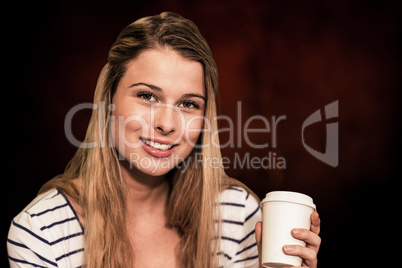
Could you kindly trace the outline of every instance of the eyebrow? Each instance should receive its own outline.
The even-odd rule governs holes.
[[[160,92],[163,90],[159,87],[154,85],[141,82],[130,85],[129,88],[131,88],[137,86],[142,85],[146,86],[153,90]],[[182,98],[187,98],[196,97],[200,98],[206,102],[206,97],[205,97],[201,95],[192,93],[187,93],[189,94],[184,94],[183,93]]]
[[[142,82],[138,82],[140,83],[136,83],[129,86],[129,88],[137,86],[142,85],[146,86],[153,90],[157,91],[161,91],[163,90],[159,87],[149,84],[144,83]]]
[[[206,102],[206,98],[204,96],[196,94],[184,94],[183,93],[182,98],[187,98],[196,97],[200,98],[205,102]]]

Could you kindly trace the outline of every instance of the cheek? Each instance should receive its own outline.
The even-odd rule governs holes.
[[[194,146],[197,141],[200,134],[203,126],[204,118],[201,116],[196,116],[198,117],[193,117],[188,120],[187,119],[186,128],[186,134],[187,142]]]
[[[114,134],[112,131],[112,136],[116,144],[120,144],[120,145],[129,143],[138,142],[137,134],[140,130],[140,133],[144,133],[148,131],[149,121],[149,115],[135,111],[134,110],[128,111],[117,110],[112,113],[111,122],[112,130],[114,130]]]

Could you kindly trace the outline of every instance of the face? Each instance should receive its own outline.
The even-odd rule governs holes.
[[[143,52],[128,64],[126,71],[119,83],[112,101],[115,107],[112,113],[112,136],[116,147],[119,152],[129,163],[131,167],[149,175],[160,176],[165,174],[182,161],[190,154],[199,137],[203,124],[203,118],[206,101],[205,97],[203,68],[201,63],[183,58],[180,54],[170,49],[151,49]]]

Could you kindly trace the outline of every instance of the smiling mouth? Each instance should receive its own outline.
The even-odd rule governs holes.
[[[149,146],[158,150],[167,150],[171,149],[179,144],[162,143],[157,142],[152,140],[146,139],[141,137],[140,140],[145,144]]]

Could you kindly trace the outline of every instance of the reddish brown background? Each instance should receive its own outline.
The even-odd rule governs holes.
[[[6,134],[4,156],[6,210],[3,245],[10,220],[32,200],[43,183],[62,171],[77,149],[68,142],[63,129],[64,119],[70,108],[79,103],[92,101],[97,76],[106,61],[108,51],[121,29],[138,18],[167,10],[176,12],[195,22],[211,47],[220,72],[221,113],[235,119],[237,102],[242,101],[243,124],[248,117],[257,114],[267,117],[284,115],[288,118],[278,125],[278,152],[287,160],[287,169],[283,172],[269,171],[262,169],[227,169],[230,175],[243,181],[262,198],[268,191],[278,189],[299,191],[311,195],[314,199],[322,220],[322,246],[319,256],[320,267],[372,267],[376,264],[383,268],[392,255],[394,245],[389,244],[397,234],[394,218],[400,203],[392,194],[396,192],[396,180],[400,178],[401,120],[400,114],[401,56],[401,5],[392,2],[372,1],[134,1],[130,3],[115,1],[100,1],[96,3],[68,2],[59,4],[51,3],[43,5],[20,3],[6,11],[12,15],[3,23],[3,66],[6,70],[3,80],[4,130]],[[332,168],[312,157],[303,147],[301,141],[301,125],[310,114],[335,100],[339,100],[339,167]],[[310,127],[305,133],[307,143],[318,150],[325,151],[325,122]],[[234,154],[264,157],[274,148],[257,150],[245,145],[243,136],[243,147],[223,149],[223,155],[233,160]],[[90,112],[80,112],[73,120],[73,132],[81,140],[84,136]],[[249,134],[254,143],[270,143],[272,134]],[[256,121],[251,127],[262,127]],[[227,135],[222,135],[223,142],[228,140]]]

